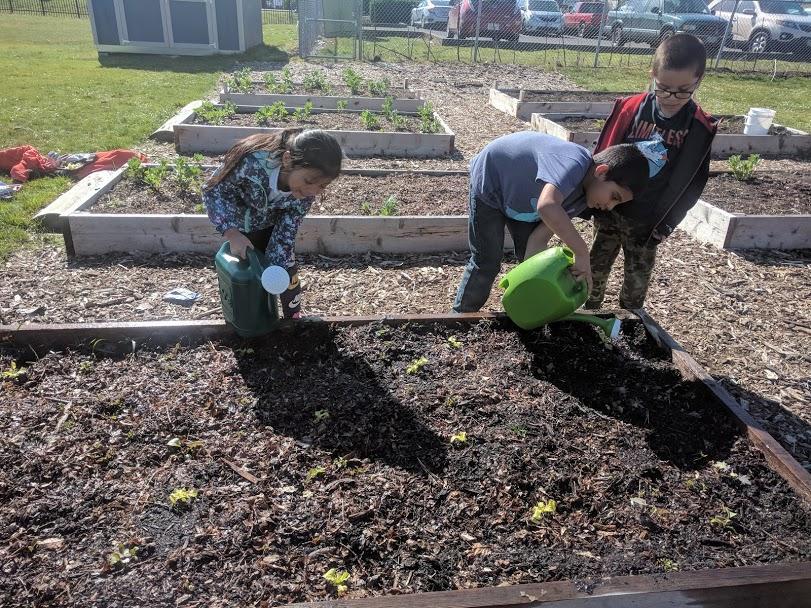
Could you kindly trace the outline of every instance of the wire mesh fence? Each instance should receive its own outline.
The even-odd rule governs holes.
[[[0,12],[41,15],[46,16],[50,15],[79,18],[87,18],[87,0],[0,0]]]
[[[770,72],[775,75],[811,74],[811,10],[797,0],[698,0],[620,0],[575,2],[547,0],[364,0],[356,32],[344,32],[331,38],[322,31],[315,37],[321,40],[301,49],[304,57],[310,55],[308,49],[318,47],[320,55],[334,53],[343,57],[352,56],[349,47],[360,46],[360,57],[367,60],[418,60],[514,63],[552,67],[573,66],[611,67],[616,66],[650,66],[656,47],[666,38],[680,32],[691,33],[700,38],[707,48],[710,67],[739,72]],[[325,10],[342,0],[308,0],[299,4]]]

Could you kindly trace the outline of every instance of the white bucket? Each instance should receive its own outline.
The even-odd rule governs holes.
[[[744,135],[767,135],[775,115],[775,110],[764,108],[750,108],[746,118],[744,130]]]

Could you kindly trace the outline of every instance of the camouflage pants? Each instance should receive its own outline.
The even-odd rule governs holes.
[[[615,212],[594,215],[594,239],[590,253],[593,279],[593,288],[585,307],[592,309],[601,308],[605,295],[606,285],[613,265],[621,248],[624,254],[624,276],[619,299],[620,307],[628,309],[642,308],[647,292],[656,257],[657,241],[646,242],[648,231]]]

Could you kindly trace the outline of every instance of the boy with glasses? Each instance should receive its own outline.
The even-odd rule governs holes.
[[[702,42],[690,34],[676,34],[661,43],[654,56],[652,67],[653,91],[618,100],[598,139],[595,154],[610,146],[622,143],[636,143],[644,151],[649,161],[650,177],[647,188],[631,202],[612,210],[594,212],[594,241],[591,248],[593,287],[585,308],[600,308],[604,298],[607,280],[620,249],[624,252],[624,278],[619,300],[621,308],[635,309],[643,307],[655,261],[657,245],[672,232],[698,200],[708,180],[711,148],[718,121],[705,113],[692,99],[703,78],[706,66],[706,52]]]

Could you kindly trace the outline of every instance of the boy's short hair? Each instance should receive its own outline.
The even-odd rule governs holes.
[[[594,163],[598,165],[608,165],[608,170],[605,175],[606,181],[613,181],[619,185],[629,189],[636,198],[647,186],[649,179],[649,163],[644,154],[633,144],[620,144],[608,147],[593,157]]]
[[[705,45],[698,38],[690,34],[680,33],[673,35],[662,42],[658,47],[654,55],[652,66],[653,75],[657,75],[662,70],[681,70],[694,68],[696,76],[700,78],[705,74],[707,58]]]

